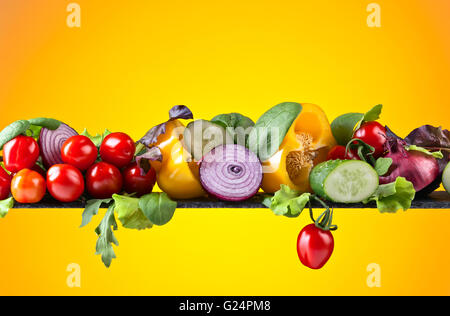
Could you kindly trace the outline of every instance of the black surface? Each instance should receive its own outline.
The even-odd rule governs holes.
[[[182,200],[178,201],[178,208],[183,209],[213,209],[217,208],[234,209],[260,209],[267,208],[261,203],[264,198],[264,195],[258,195],[248,201],[240,202],[227,202],[206,198],[190,200]],[[411,209],[450,209],[450,196],[447,192],[433,192],[429,197],[417,197],[415,201],[413,201]],[[16,203],[15,208],[20,209],[83,209],[86,202],[61,203],[47,196],[43,201],[37,204],[22,204]],[[335,209],[357,209],[368,208],[372,209],[376,208],[376,203],[366,204],[339,204],[326,202]],[[321,208],[320,204],[316,202],[312,206],[316,208]]]

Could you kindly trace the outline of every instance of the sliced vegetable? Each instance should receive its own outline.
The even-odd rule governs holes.
[[[378,210],[382,213],[394,213],[401,209],[405,211],[411,207],[411,204],[415,197],[415,190],[413,184],[402,177],[398,177],[393,183],[388,184],[380,185],[375,193],[370,197],[363,203],[368,203],[372,201],[376,201]]]
[[[183,145],[186,149],[196,161],[200,161],[204,155],[208,153],[213,149],[221,145],[233,143],[233,138],[222,126],[205,120],[196,120],[196,121],[189,123],[184,131],[183,138]]]
[[[258,192],[261,185],[262,177],[262,166],[257,156],[246,148],[240,145],[231,144],[233,145],[222,145],[213,149],[212,151],[206,154],[202,160],[200,168],[200,180],[204,189],[211,195],[222,200],[231,201],[241,201],[246,200],[252,197]]]
[[[344,161],[336,160],[322,163],[315,167],[311,173],[310,178],[311,186],[315,193],[324,198],[334,202],[343,203],[359,203],[370,197],[377,189],[379,184],[378,175],[374,169],[369,164],[362,161],[350,160]]]
[[[450,162],[444,170],[443,175],[443,185],[445,189],[449,194],[450,192]]]
[[[67,125],[63,123],[55,130],[51,130],[47,128],[42,128],[39,139],[39,146],[41,150],[41,154],[45,167],[48,168],[56,164],[62,164],[63,162],[61,155],[61,150],[63,145],[66,140],[73,136],[78,135],[76,131]]]
[[[309,175],[314,166],[326,160],[329,151],[335,144],[327,117],[322,109],[316,105],[310,104],[302,104],[302,109],[300,114],[296,118],[285,136],[283,141],[278,150],[270,159],[262,162],[264,170],[264,175],[262,189],[267,193],[276,193],[283,183],[291,188],[300,192],[310,192]]]

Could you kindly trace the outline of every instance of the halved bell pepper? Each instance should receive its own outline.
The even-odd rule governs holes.
[[[311,192],[309,181],[309,175],[314,166],[326,160],[327,155],[329,151],[336,143],[331,131],[330,124],[324,112],[319,106],[311,104],[302,104],[303,109],[294,122],[285,137],[278,151],[270,158],[266,161],[262,162],[265,174],[263,178],[262,189],[267,193],[274,193],[279,190],[282,184],[288,185],[291,188],[300,192]]]

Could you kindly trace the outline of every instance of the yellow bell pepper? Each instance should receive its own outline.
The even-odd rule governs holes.
[[[336,143],[331,131],[330,125],[325,113],[319,106],[311,104],[302,104],[303,109],[294,122],[285,137],[278,151],[270,158],[262,163],[264,168],[265,173],[263,178],[262,189],[267,193],[274,193],[279,190],[282,184],[288,185],[291,188],[300,192],[311,192],[309,181],[309,175],[314,166],[326,160],[327,155],[329,151]]]
[[[205,196],[206,194],[201,185],[199,178],[199,167],[197,163],[193,162],[188,162],[189,156],[182,145],[181,140],[185,126],[178,120],[174,120],[166,123],[166,129],[165,133],[158,136],[157,143],[152,144],[160,148],[163,157],[162,162],[154,161],[149,162],[156,171],[157,175],[157,182],[160,189],[174,199],[190,199]]]

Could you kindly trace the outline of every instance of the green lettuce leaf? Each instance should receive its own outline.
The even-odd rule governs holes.
[[[294,217],[298,217],[302,212],[310,200],[311,194],[307,193],[300,195],[298,191],[292,189],[286,185],[281,185],[281,189],[271,198],[266,198],[263,202],[263,204],[271,209],[275,215],[280,216]]]
[[[430,156],[431,156],[437,159],[443,159],[444,157],[444,156],[441,151],[433,152],[432,152],[425,148],[414,145],[410,145],[406,147],[406,150],[411,151],[418,151]]]
[[[134,229],[141,230],[145,229],[152,228],[153,224],[143,213],[139,206],[139,198],[130,197],[114,194],[113,198],[115,202],[115,212],[117,213],[118,219],[122,224],[123,227],[130,229]]]
[[[177,203],[171,200],[166,193],[161,193],[151,193],[144,196],[140,198],[138,203],[139,207],[142,211],[146,218],[154,224],[160,226],[167,224],[172,218],[177,207]]]
[[[394,213],[401,209],[405,211],[411,207],[411,204],[415,197],[415,190],[413,184],[404,178],[402,177],[398,177],[395,182],[388,184],[380,185],[375,194],[364,202],[366,204],[372,201],[375,201],[380,212],[383,213]]]
[[[97,134],[94,136],[90,135],[86,128],[81,134],[82,135],[87,137],[93,142],[96,147],[100,147],[104,139],[107,136],[111,133],[107,128],[103,134]]]
[[[3,218],[8,214],[9,210],[13,208],[14,206],[14,199],[11,197],[0,202],[0,218]]]

